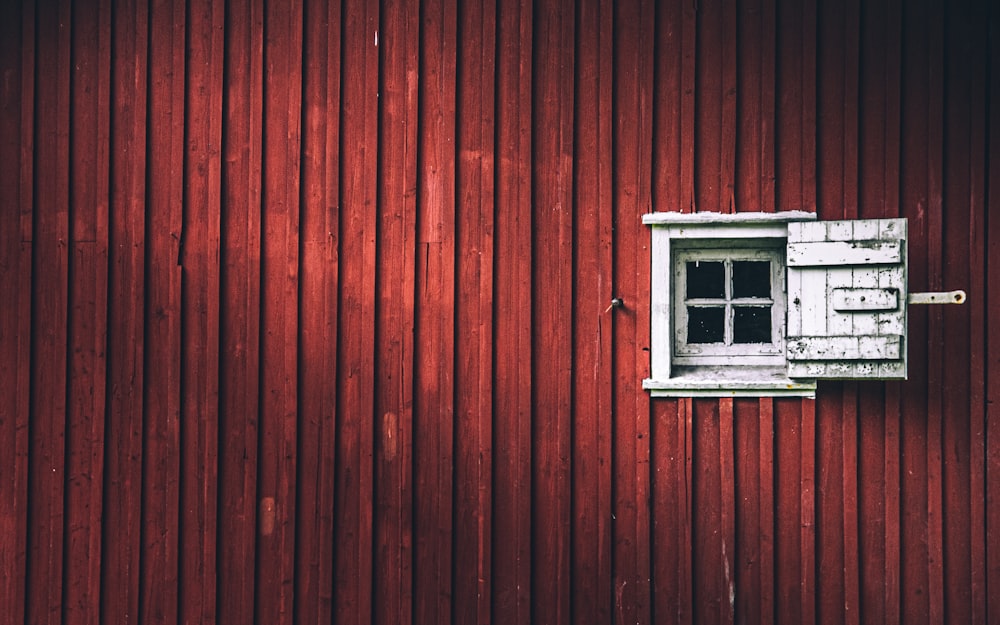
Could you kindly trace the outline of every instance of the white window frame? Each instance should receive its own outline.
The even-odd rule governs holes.
[[[757,246],[763,249],[786,246],[789,222],[816,220],[816,214],[799,210],[775,213],[675,213],[661,212],[643,215],[643,223],[652,226],[651,243],[652,278],[651,283],[651,374],[642,384],[653,396],[695,397],[700,396],[788,396],[815,397],[816,381],[788,378],[783,343],[786,304],[783,300],[779,311],[776,304],[771,314],[780,318],[782,346],[781,355],[766,363],[754,362],[755,356],[734,355],[731,359],[727,355],[715,361],[711,357],[700,364],[675,353],[675,328],[678,321],[674,250],[724,248],[746,249]],[[775,285],[775,292],[785,293],[785,284]]]
[[[739,357],[740,364],[782,366],[786,363],[784,338],[785,320],[785,293],[784,248],[779,242],[769,239],[754,239],[746,242],[735,242],[726,246],[694,244],[690,246],[676,245],[671,261],[675,284],[674,307],[675,315],[673,349],[673,361],[679,365],[730,365],[733,357]],[[732,263],[740,261],[766,261],[769,265],[770,297],[735,298],[732,293]],[[687,262],[723,262],[725,295],[721,298],[703,298],[692,300],[687,297]],[[701,305],[725,309],[723,343],[688,343],[688,310],[690,305]],[[770,314],[770,343],[737,343],[733,341],[734,317],[733,309],[741,306],[766,307]]]

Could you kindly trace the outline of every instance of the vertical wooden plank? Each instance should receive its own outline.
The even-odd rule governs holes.
[[[297,482],[296,571],[295,604],[296,624],[316,624],[332,622],[333,565],[334,553],[334,500],[336,449],[335,416],[336,412],[338,281],[338,195],[340,90],[340,5],[336,2],[306,2],[303,8],[304,36],[302,160],[301,255],[300,265],[299,386],[299,473]]]
[[[372,606],[373,538],[373,469],[375,364],[372,347],[375,343],[376,189],[378,125],[378,7],[369,1],[342,5],[342,57],[340,140],[340,196],[339,251],[340,289],[337,343],[340,347],[337,365],[339,383],[337,391],[337,471],[335,515],[340,521],[336,526],[335,621],[341,623],[368,623]]]
[[[0,160],[10,165],[0,170],[0,286],[7,295],[6,306],[0,306],[0,390],[9,400],[9,410],[0,414],[0,444],[8,451],[0,460],[0,569],[8,572],[0,582],[0,603],[8,607],[8,614],[15,623],[25,619],[28,470],[28,431],[30,403],[30,358],[31,282],[32,278],[30,221],[33,198],[33,172],[34,66],[34,6],[9,3],[0,6],[0,70],[6,78],[0,89]]]
[[[694,461],[695,457],[694,446],[695,419],[694,402],[690,397],[679,401],[678,422],[682,435],[680,439],[683,462],[684,490],[685,499],[683,508],[684,516],[681,533],[682,554],[680,571],[683,578],[681,586],[681,610],[679,615],[693,617],[695,609],[694,588],[694,491]]]
[[[693,578],[691,537],[693,520],[692,493],[693,458],[692,439],[693,418],[690,399],[667,400],[659,399],[653,403],[653,454],[651,462],[653,467],[653,537],[654,549],[653,574],[654,586],[653,595],[654,617],[656,622],[685,623],[693,620],[692,582]]]
[[[696,57],[695,95],[696,116],[694,120],[695,136],[695,201],[699,211],[729,212],[728,198],[723,199],[723,162],[728,159],[723,149],[724,137],[729,130],[723,117],[724,85],[726,37],[723,26],[724,7],[722,0],[709,0],[697,3],[697,37],[694,53]]]
[[[817,0],[810,0],[802,3],[801,14],[801,45],[802,65],[799,79],[801,83],[801,100],[799,104],[801,123],[801,141],[798,157],[801,163],[801,194],[800,205],[803,210],[817,211],[817,182],[816,177],[817,161],[817,62],[816,36],[817,30]]]
[[[379,102],[378,243],[376,273],[376,378],[375,417],[378,428],[375,440],[375,557],[373,623],[410,623],[414,616],[415,552],[421,549],[414,541],[415,514],[422,502],[414,499],[414,435],[422,430],[414,427],[415,403],[426,390],[415,383],[417,357],[415,344],[421,340],[415,333],[423,331],[415,317],[415,292],[424,287],[415,284],[416,273],[427,268],[414,268],[417,227],[418,164],[417,160],[418,124],[418,46],[421,36],[416,8],[405,2],[388,2],[381,7],[379,32],[381,51]],[[451,423],[444,417],[445,425],[432,418],[427,423],[428,432]],[[433,472],[443,469],[435,464],[440,460],[432,452]],[[442,363],[435,359],[427,365],[433,370]],[[428,519],[428,525],[436,527],[438,521]],[[426,571],[429,579],[438,571]],[[427,210],[441,210],[436,205]],[[429,500],[438,493],[428,493]],[[427,355],[433,359],[437,352]]]
[[[944,333],[943,310],[935,306],[929,313],[928,341],[927,460],[927,499],[928,583],[929,621],[933,623],[943,622],[945,618],[944,539],[943,459],[944,398],[943,375]],[[939,290],[943,288],[943,214],[944,102],[944,5],[941,1],[930,0],[927,17],[927,83],[929,88],[926,94],[928,105],[926,122],[927,150],[926,164],[928,229],[927,246],[928,290]]]
[[[877,612],[871,614],[871,622],[900,622],[901,575],[900,571],[901,529],[901,500],[900,495],[901,473],[901,412],[902,394],[901,383],[890,383],[886,387],[884,416],[884,468],[883,473],[885,477],[884,522],[884,573],[882,579],[882,602],[884,606],[883,617]],[[870,588],[865,583],[864,588]]]
[[[859,175],[859,113],[860,53],[860,35],[861,31],[860,12],[860,0],[852,0],[844,3],[843,8],[844,15],[843,46],[843,129],[840,139],[842,143],[843,183],[843,218],[848,220],[857,219],[859,215],[858,179]],[[821,207],[817,207],[821,217],[826,214]],[[817,145],[817,153],[822,149]]]
[[[801,623],[815,623],[816,579],[815,554],[816,546],[815,505],[815,493],[816,419],[815,415],[816,403],[812,400],[802,400],[800,442],[799,450],[801,457],[799,485],[801,502],[799,513],[800,541],[799,578],[800,582],[799,597],[801,604]]]
[[[268,623],[292,623],[295,587],[295,517],[298,422],[298,336],[300,167],[302,42],[302,2],[278,4],[266,4],[264,13],[263,134],[263,209],[261,221],[261,375],[260,438],[258,450],[258,534],[257,539],[256,620]],[[303,467],[302,471],[314,471],[316,467]]]
[[[532,620],[539,622],[565,622],[570,616],[570,485],[569,480],[572,346],[570,328],[565,319],[565,302],[572,301],[573,192],[572,185],[573,126],[574,6],[551,2],[542,4],[535,13],[532,120],[533,124],[533,246],[532,353],[535,389],[533,405],[533,551]]]
[[[692,437],[693,479],[691,496],[693,500],[692,549],[692,593],[695,599],[693,608],[694,622],[721,622],[725,592],[722,587],[721,542],[721,514],[719,496],[721,492],[721,478],[716,461],[719,455],[719,402],[712,399],[694,399],[692,403],[693,425]]]
[[[140,497],[143,418],[144,349],[143,304],[145,295],[144,266],[147,133],[146,96],[148,12],[142,3],[125,3],[113,7],[111,149],[111,172],[108,337],[108,410],[106,414],[101,617],[103,622],[109,623],[137,617],[139,607]]]
[[[859,624],[861,608],[860,601],[859,570],[861,565],[859,551],[859,518],[866,513],[859,508],[859,391],[857,382],[847,381],[843,387],[843,410],[841,426],[842,456],[842,492],[843,506],[841,515],[842,531],[844,538],[844,561],[842,574],[844,590],[843,616],[841,623]]]
[[[800,546],[802,538],[801,517],[800,475],[802,459],[799,451],[801,444],[801,411],[804,401],[778,399],[774,401],[775,497],[775,621],[782,624],[800,623],[801,619],[802,602],[798,600],[800,585]]]
[[[986,380],[987,284],[986,246],[988,139],[987,82],[990,70],[988,52],[989,41],[988,10],[986,3],[973,3],[965,20],[965,36],[973,41],[972,49],[974,61],[970,66],[970,84],[968,96],[969,133],[968,222],[967,238],[968,270],[959,275],[961,265],[957,262],[949,280],[969,279],[969,291],[981,294],[969,309],[969,350],[968,354],[969,422],[967,433],[969,440],[969,563],[968,614],[969,622],[977,625],[987,623],[987,599],[989,588],[986,573],[987,546],[986,531],[986,412]],[[962,241],[957,246],[961,252]]]
[[[845,392],[842,383],[829,383],[824,385],[824,392],[816,402],[816,436],[817,444],[815,457],[817,486],[816,491],[816,559],[817,575],[825,581],[818,591],[815,608],[817,623],[834,623],[844,617],[843,608],[845,604],[845,540],[843,523],[845,506],[843,485],[845,480],[844,447],[849,443],[843,440],[842,422],[845,414],[853,410],[844,403]]]
[[[616,413],[614,453],[615,502],[614,557],[615,623],[650,623],[652,618],[651,556],[650,481],[650,402],[648,394],[641,390],[641,379],[648,376],[649,310],[642,302],[649,302],[649,230],[641,222],[641,215],[651,210],[652,121],[652,68],[655,7],[652,2],[639,2],[632,5],[616,5],[614,18],[616,55],[614,97],[616,116],[614,160],[616,164],[614,198],[616,231],[614,264],[616,291],[623,299],[630,314],[616,315],[613,340],[616,370],[621,372],[613,391]]]
[[[735,140],[734,203],[736,211],[768,211],[762,197],[765,139],[765,133],[771,122],[763,108],[764,93],[773,90],[773,83],[766,82],[764,74],[766,61],[773,64],[773,58],[765,59],[766,38],[770,37],[773,43],[773,32],[765,33],[765,22],[768,17],[773,18],[773,7],[768,11],[760,0],[739,0],[736,5],[738,11],[736,41],[738,45],[734,61],[738,74],[736,83],[737,133]]]
[[[900,584],[900,621],[909,623],[927,622],[928,610],[927,468],[928,354],[927,320],[930,311],[916,307],[910,310],[908,324],[909,390],[903,397],[900,419]],[[909,284],[912,289],[928,288],[928,179],[927,175],[928,63],[926,39],[926,10],[922,3],[906,3],[901,6],[901,105],[900,208],[908,223],[909,245],[908,250]]]
[[[681,207],[682,133],[682,81],[684,64],[676,59],[683,59],[684,50],[683,29],[684,2],[672,2],[658,7],[655,26],[656,56],[670,61],[655,63],[654,89],[654,122],[656,137],[654,144],[653,187],[653,210],[681,211],[686,207]],[[580,54],[587,55],[587,46],[581,45]],[[610,27],[610,18],[606,22]]]
[[[262,128],[263,2],[257,1],[227,5],[223,112],[222,213],[220,217],[220,279],[219,440],[218,580],[216,617],[220,623],[236,625],[252,621],[255,607],[257,475],[260,381],[261,194],[262,174],[261,156]]]
[[[611,2],[581,3],[578,8],[575,56],[576,108],[574,123],[575,250],[573,289],[573,403],[571,554],[571,614],[576,622],[611,622],[611,557],[611,325],[619,310],[607,310],[613,294],[611,270],[611,124],[612,10]]]
[[[942,538],[943,612],[945,621],[974,623],[977,606],[973,603],[973,526],[981,522],[971,516],[982,491],[972,491],[976,470],[971,463],[981,426],[977,423],[981,410],[974,410],[974,395],[979,390],[973,388],[972,306],[941,307],[942,338],[941,351],[942,416],[941,437]],[[942,224],[940,260],[942,284],[967,283],[970,292],[983,292],[977,283],[983,272],[969,266],[979,255],[973,229],[977,171],[973,161],[973,150],[981,144],[984,128],[978,124],[976,109],[983,100],[972,100],[974,75],[980,56],[970,3],[949,3],[941,7],[946,14],[942,37],[941,80],[948,86],[942,102],[942,134],[940,166]]]
[[[696,622],[729,622],[733,611],[732,604],[735,600],[735,586],[730,585],[735,572],[732,559],[733,539],[729,532],[732,525],[731,504],[725,500],[732,492],[732,434],[722,422],[727,418],[732,424],[732,398],[718,399],[694,399],[693,404],[694,409],[693,454],[694,477],[692,494],[694,518],[692,536],[694,615]],[[728,449],[722,449],[725,444],[729,445]]]
[[[719,427],[720,517],[721,552],[719,556],[723,574],[722,585],[723,597],[721,615],[721,623],[735,623],[735,617],[737,579],[736,558],[737,548],[736,535],[736,507],[735,440],[735,426],[734,399],[722,397],[719,401]]]
[[[32,265],[31,419],[29,429],[28,487],[28,511],[27,621],[41,623],[58,623],[61,619],[60,609],[63,593],[64,488],[67,394],[67,327],[70,322],[68,294],[70,219],[69,211],[70,181],[69,152],[71,32],[69,7],[50,4],[39,7],[35,26],[38,45],[36,56],[37,87],[35,109],[35,160],[44,165],[35,171]]]
[[[735,495],[736,502],[735,525],[735,544],[737,548],[735,559],[736,602],[734,611],[737,622],[754,623],[774,623],[774,527],[773,421],[774,399],[761,397],[759,400],[743,399],[734,401]]]
[[[696,192],[696,121],[698,49],[698,33],[697,22],[698,4],[696,0],[684,1],[681,22],[681,47],[682,63],[680,79],[681,83],[680,128],[680,186],[681,196],[678,210],[692,212],[698,211]]]
[[[531,104],[532,12],[516,0],[499,0],[497,11],[497,166],[495,252],[495,309],[497,313],[493,336],[496,352],[494,380],[495,434],[493,544],[502,547],[493,554],[493,621],[518,625],[530,622],[531,580],[531,400],[533,372],[530,355],[532,297],[530,263],[524,261],[532,257],[531,162]]]
[[[760,211],[771,212],[777,210],[775,190],[776,184],[776,150],[778,121],[776,117],[777,107],[776,101],[777,97],[777,0],[762,0],[761,9],[761,70],[760,74],[761,92],[760,115],[761,132],[760,149]]]
[[[458,3],[458,74],[464,77],[457,85],[457,127],[456,281],[456,335],[466,338],[455,343],[455,476],[453,618],[456,623],[483,625],[489,623],[492,600],[493,454],[493,361],[496,348],[491,331],[495,321],[494,296],[495,153],[496,5],[494,0]]]
[[[146,338],[144,370],[157,373],[146,382],[144,412],[146,423],[143,436],[144,451],[140,601],[141,619],[177,622],[179,557],[178,529],[180,521],[179,490],[180,479],[181,315],[181,269],[177,264],[182,228],[184,165],[184,110],[185,6],[183,2],[158,2],[151,5],[149,34],[148,161],[146,228],[148,233],[145,312]]]
[[[422,9],[420,84],[420,149],[417,163],[419,215],[417,226],[417,337],[416,400],[413,438],[415,442],[415,538],[414,621],[447,624],[452,620],[453,525],[455,401],[455,343],[465,339],[455,334],[456,276],[456,164],[457,4],[452,0],[424,2]]]
[[[857,573],[859,610],[858,621],[862,623],[882,622],[886,612],[884,587],[887,570],[886,556],[887,548],[885,541],[891,529],[887,527],[886,520],[890,514],[886,509],[886,485],[893,478],[886,473],[888,446],[886,440],[887,432],[891,432],[885,418],[889,408],[889,392],[874,385],[861,385],[858,404],[858,457],[857,472],[859,485],[858,489],[857,508],[859,517],[857,542],[860,555],[859,569]]]
[[[785,61],[778,64],[776,74],[776,152],[775,193],[777,210],[807,209],[803,196],[801,150],[803,126],[801,105],[803,86],[801,78],[804,63],[801,3],[784,0],[776,0],[777,14],[776,35],[776,57]]]
[[[103,478],[107,313],[110,45],[110,2],[105,2],[85,11],[73,6],[73,72],[71,86],[74,105],[71,113],[70,160],[77,165],[71,169],[70,192],[72,256],[69,275],[71,311],[68,339],[71,358],[69,368],[69,403],[66,416],[67,424],[65,538],[66,569],[63,602],[63,622],[72,624],[99,623],[101,552],[101,507]]]
[[[217,544],[219,377],[220,267],[221,133],[224,5],[207,1],[188,4],[185,169],[184,219],[179,262],[183,269],[182,335],[181,466],[181,504],[184,514],[181,521],[180,596],[180,620],[191,622],[213,620],[217,610],[216,581]]]
[[[776,57],[783,60],[778,65],[776,80],[776,118],[780,126],[776,131],[776,173],[775,190],[777,210],[816,210],[816,141],[815,137],[816,119],[816,5],[814,1],[802,3],[778,0]]]
[[[987,587],[1000,583],[1000,332],[993,323],[987,327],[985,339],[986,370],[985,451],[985,513],[986,551],[985,574]],[[1000,147],[1000,70],[1000,40],[990,36],[986,56],[990,69],[988,76],[988,115],[987,154],[994,155]],[[1000,220],[988,219],[986,223],[986,257],[985,270],[987,276],[1000,275]],[[987,187],[989,192],[985,200],[984,210],[988,216],[1000,214],[1000,194],[994,191],[1000,188],[1000,159],[990,157],[987,164]],[[986,599],[986,621],[992,624],[1000,621],[1000,593],[989,592]],[[1000,304],[1000,290],[991,279],[985,292],[983,303],[990,311]],[[1000,27],[1000,10],[991,4],[987,21],[991,33],[997,32]]]
[[[735,549],[733,577],[736,582],[734,612],[744,623],[753,624],[761,623],[763,581],[761,577],[763,535],[767,531],[760,524],[762,518],[761,506],[767,504],[760,499],[763,469],[760,442],[760,401],[741,399],[733,402],[734,484],[735,512],[734,521],[735,537],[733,545]]]
[[[415,409],[417,426],[414,434],[416,463],[415,488],[416,507],[415,532],[414,620],[419,623],[449,623],[452,617],[453,559],[452,523],[454,504],[455,373],[456,235],[456,169],[457,5],[451,0],[425,3],[421,36],[421,120],[419,172],[419,200],[417,278],[417,357]]]
[[[735,198],[738,130],[737,103],[738,13],[736,3],[723,3],[721,21],[718,28],[722,36],[721,57],[722,61],[721,74],[721,105],[720,194],[719,211],[724,212],[735,212],[737,208]]]
[[[775,569],[775,486],[774,453],[775,436],[774,399],[762,398],[759,402],[759,487],[758,496],[760,544],[759,549],[760,602],[759,623],[775,623],[776,608],[775,603],[776,580]]]
[[[849,136],[856,113],[855,103],[849,101],[848,86],[853,78],[849,64],[849,31],[854,25],[849,22],[848,9],[845,4],[823,4],[818,17],[820,42],[817,53],[817,71],[823,74],[824,78],[818,85],[816,98],[819,109],[819,121],[817,125],[817,210],[820,218],[825,220],[848,219],[848,204],[856,202],[856,198],[848,198],[852,164],[849,160],[849,143],[856,143],[856,136]]]

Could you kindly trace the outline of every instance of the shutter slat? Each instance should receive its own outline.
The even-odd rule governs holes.
[[[841,311],[888,311],[897,310],[899,306],[898,292],[894,289],[860,288],[836,288],[832,293],[834,310]]]
[[[898,336],[841,336],[819,337],[790,337],[787,346],[788,359],[793,361],[854,360],[893,360],[901,358],[902,348],[902,337]]]
[[[787,249],[787,264],[792,267],[850,265],[895,264],[902,261],[901,241],[865,240],[867,241],[837,241],[790,243]]]

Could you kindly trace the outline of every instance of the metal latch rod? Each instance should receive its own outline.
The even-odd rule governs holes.
[[[966,299],[966,293],[962,290],[955,290],[946,292],[933,292],[911,293],[908,296],[908,304],[926,305],[933,304],[963,304]]]

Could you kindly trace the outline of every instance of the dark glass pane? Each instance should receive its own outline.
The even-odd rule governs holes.
[[[687,293],[687,299],[704,298],[725,298],[725,270],[724,263],[720,261],[690,261],[686,263]]]
[[[759,343],[771,343],[771,309],[767,307],[748,307],[738,306],[734,308],[733,331],[733,342],[738,344]]]
[[[687,339],[688,344],[720,343],[724,342],[725,308],[719,307],[687,307],[688,316]]]
[[[771,276],[770,261],[734,261],[732,265],[733,279],[732,298],[747,298],[752,297],[771,298]]]

